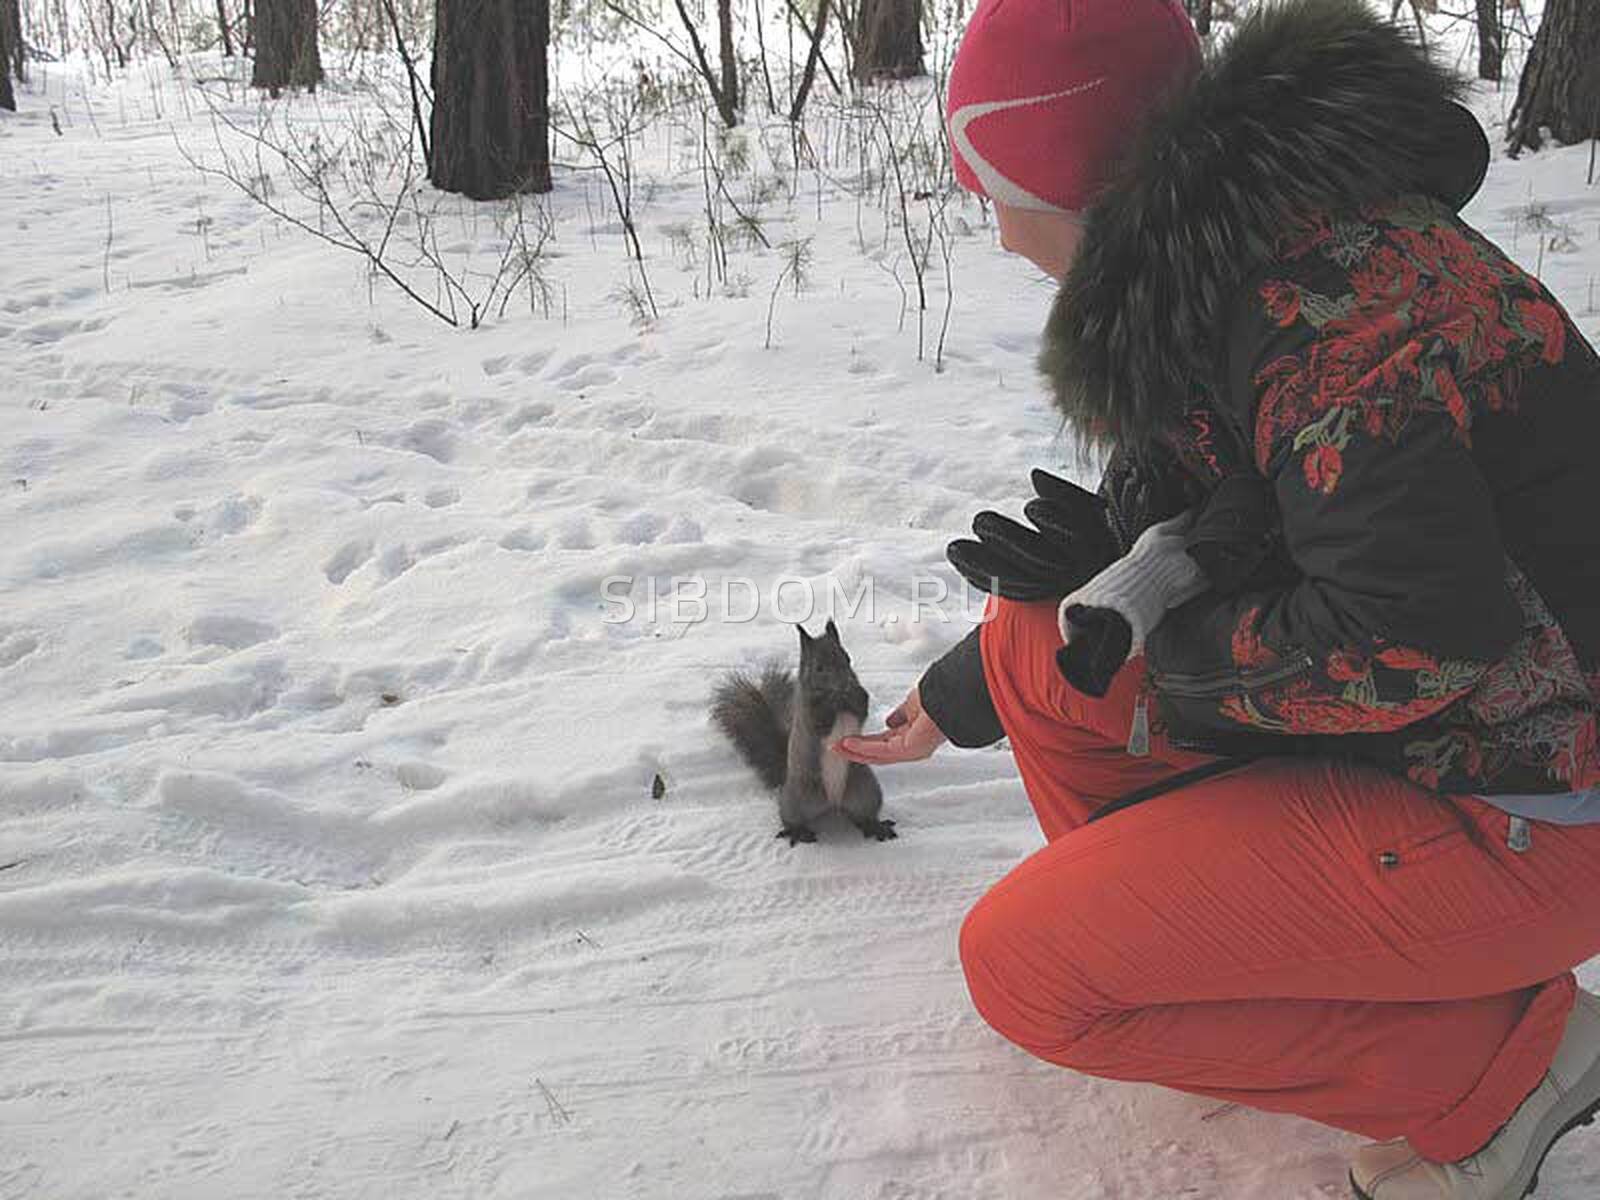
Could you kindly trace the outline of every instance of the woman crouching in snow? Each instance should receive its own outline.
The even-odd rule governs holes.
[[[1354,1149],[1350,1184],[1368,1200],[1519,1200],[1555,1139],[1600,1107],[1600,998],[1578,988],[1571,968],[1600,953],[1600,773],[1594,690],[1600,683],[1600,527],[1592,518],[1593,448],[1600,444],[1600,361],[1554,298],[1456,214],[1482,183],[1489,149],[1450,75],[1357,0],[1293,0],[1257,12],[1206,65],[1178,0],[981,0],[950,73],[948,117],[961,183],[994,201],[1004,243],[1061,281],[1040,360],[1065,420],[1112,452],[1098,496],[1037,473],[1036,531],[986,512],[950,557],[992,593],[984,624],[927,672],[881,733],[840,742],[843,754],[873,765],[924,758],[946,740],[972,747],[1007,737],[1048,844],[996,883],[961,927],[960,952],[975,1007],[1007,1039],[1055,1064],[1303,1116],[1377,1140]]]

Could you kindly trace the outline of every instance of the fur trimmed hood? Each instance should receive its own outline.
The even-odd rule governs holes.
[[[1118,441],[1146,438],[1177,423],[1196,381],[1214,378],[1222,333],[1241,284],[1271,260],[1275,239],[1315,213],[1349,211],[1414,192],[1437,196],[1459,209],[1478,190],[1488,165],[1488,144],[1475,119],[1456,102],[1465,85],[1392,24],[1373,14],[1362,0],[1275,0],[1247,17],[1193,83],[1152,118],[1088,216],[1084,240],[1051,309],[1039,361],[1060,412],[1082,435]]]

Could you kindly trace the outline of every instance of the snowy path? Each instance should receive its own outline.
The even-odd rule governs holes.
[[[59,75],[48,98],[72,119],[58,139],[36,91],[20,117],[0,116],[0,227],[14,240],[0,282],[0,893],[0,1198],[109,1197],[1036,1198],[1292,1200],[1342,1196],[1344,1134],[1156,1089],[1096,1081],[1039,1064],[992,1035],[967,1003],[954,940],[971,901],[1041,840],[1005,752],[955,753],[883,776],[901,840],[879,845],[836,830],[797,850],[774,840],[771,803],[703,721],[711,673],[792,649],[783,622],[604,622],[603,580],[725,574],[875,584],[876,615],[842,623],[879,717],[964,625],[905,624],[914,575],[952,579],[941,550],[980,507],[1015,507],[1029,467],[1068,460],[1030,367],[1047,295],[976,226],[957,246],[958,295],[946,372],[918,362],[893,283],[854,246],[850,205],[777,217],[818,238],[812,287],[779,296],[777,349],[760,348],[777,257],[747,253],[748,298],[692,299],[690,269],[653,248],[667,311],[641,334],[607,297],[625,273],[616,237],[591,238],[580,197],[558,195],[557,271],[572,293],[570,321],[518,318],[455,334],[365,281],[356,268],[186,169],[165,120],[140,112],[141,85],[92,93]],[[1531,182],[1573,216],[1581,248],[1549,269],[1577,313],[1600,239],[1576,153],[1496,169],[1480,218],[1504,242]],[[1600,1144],[1550,1160],[1540,1200],[1586,1197],[1600,1184]],[[698,193],[663,187],[649,227],[692,216]]]

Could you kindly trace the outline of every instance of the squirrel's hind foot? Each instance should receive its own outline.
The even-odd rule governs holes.
[[[856,822],[864,837],[882,841],[894,839],[898,836],[895,830],[895,820],[869,820]]]
[[[791,847],[801,842],[812,843],[817,841],[817,834],[808,827],[803,825],[786,825],[778,831],[775,837],[780,838],[787,838]]]

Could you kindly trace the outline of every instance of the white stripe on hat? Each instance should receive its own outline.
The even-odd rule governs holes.
[[[974,103],[963,106],[951,114],[949,120],[952,141],[975,174],[987,195],[995,201],[1019,208],[1051,212],[1065,212],[1070,211],[1036,196],[1005,176],[976,150],[968,133],[968,126],[976,119],[996,112],[1046,103],[1092,90],[1105,82],[1107,77],[1101,77],[1058,92],[1015,99]]]

